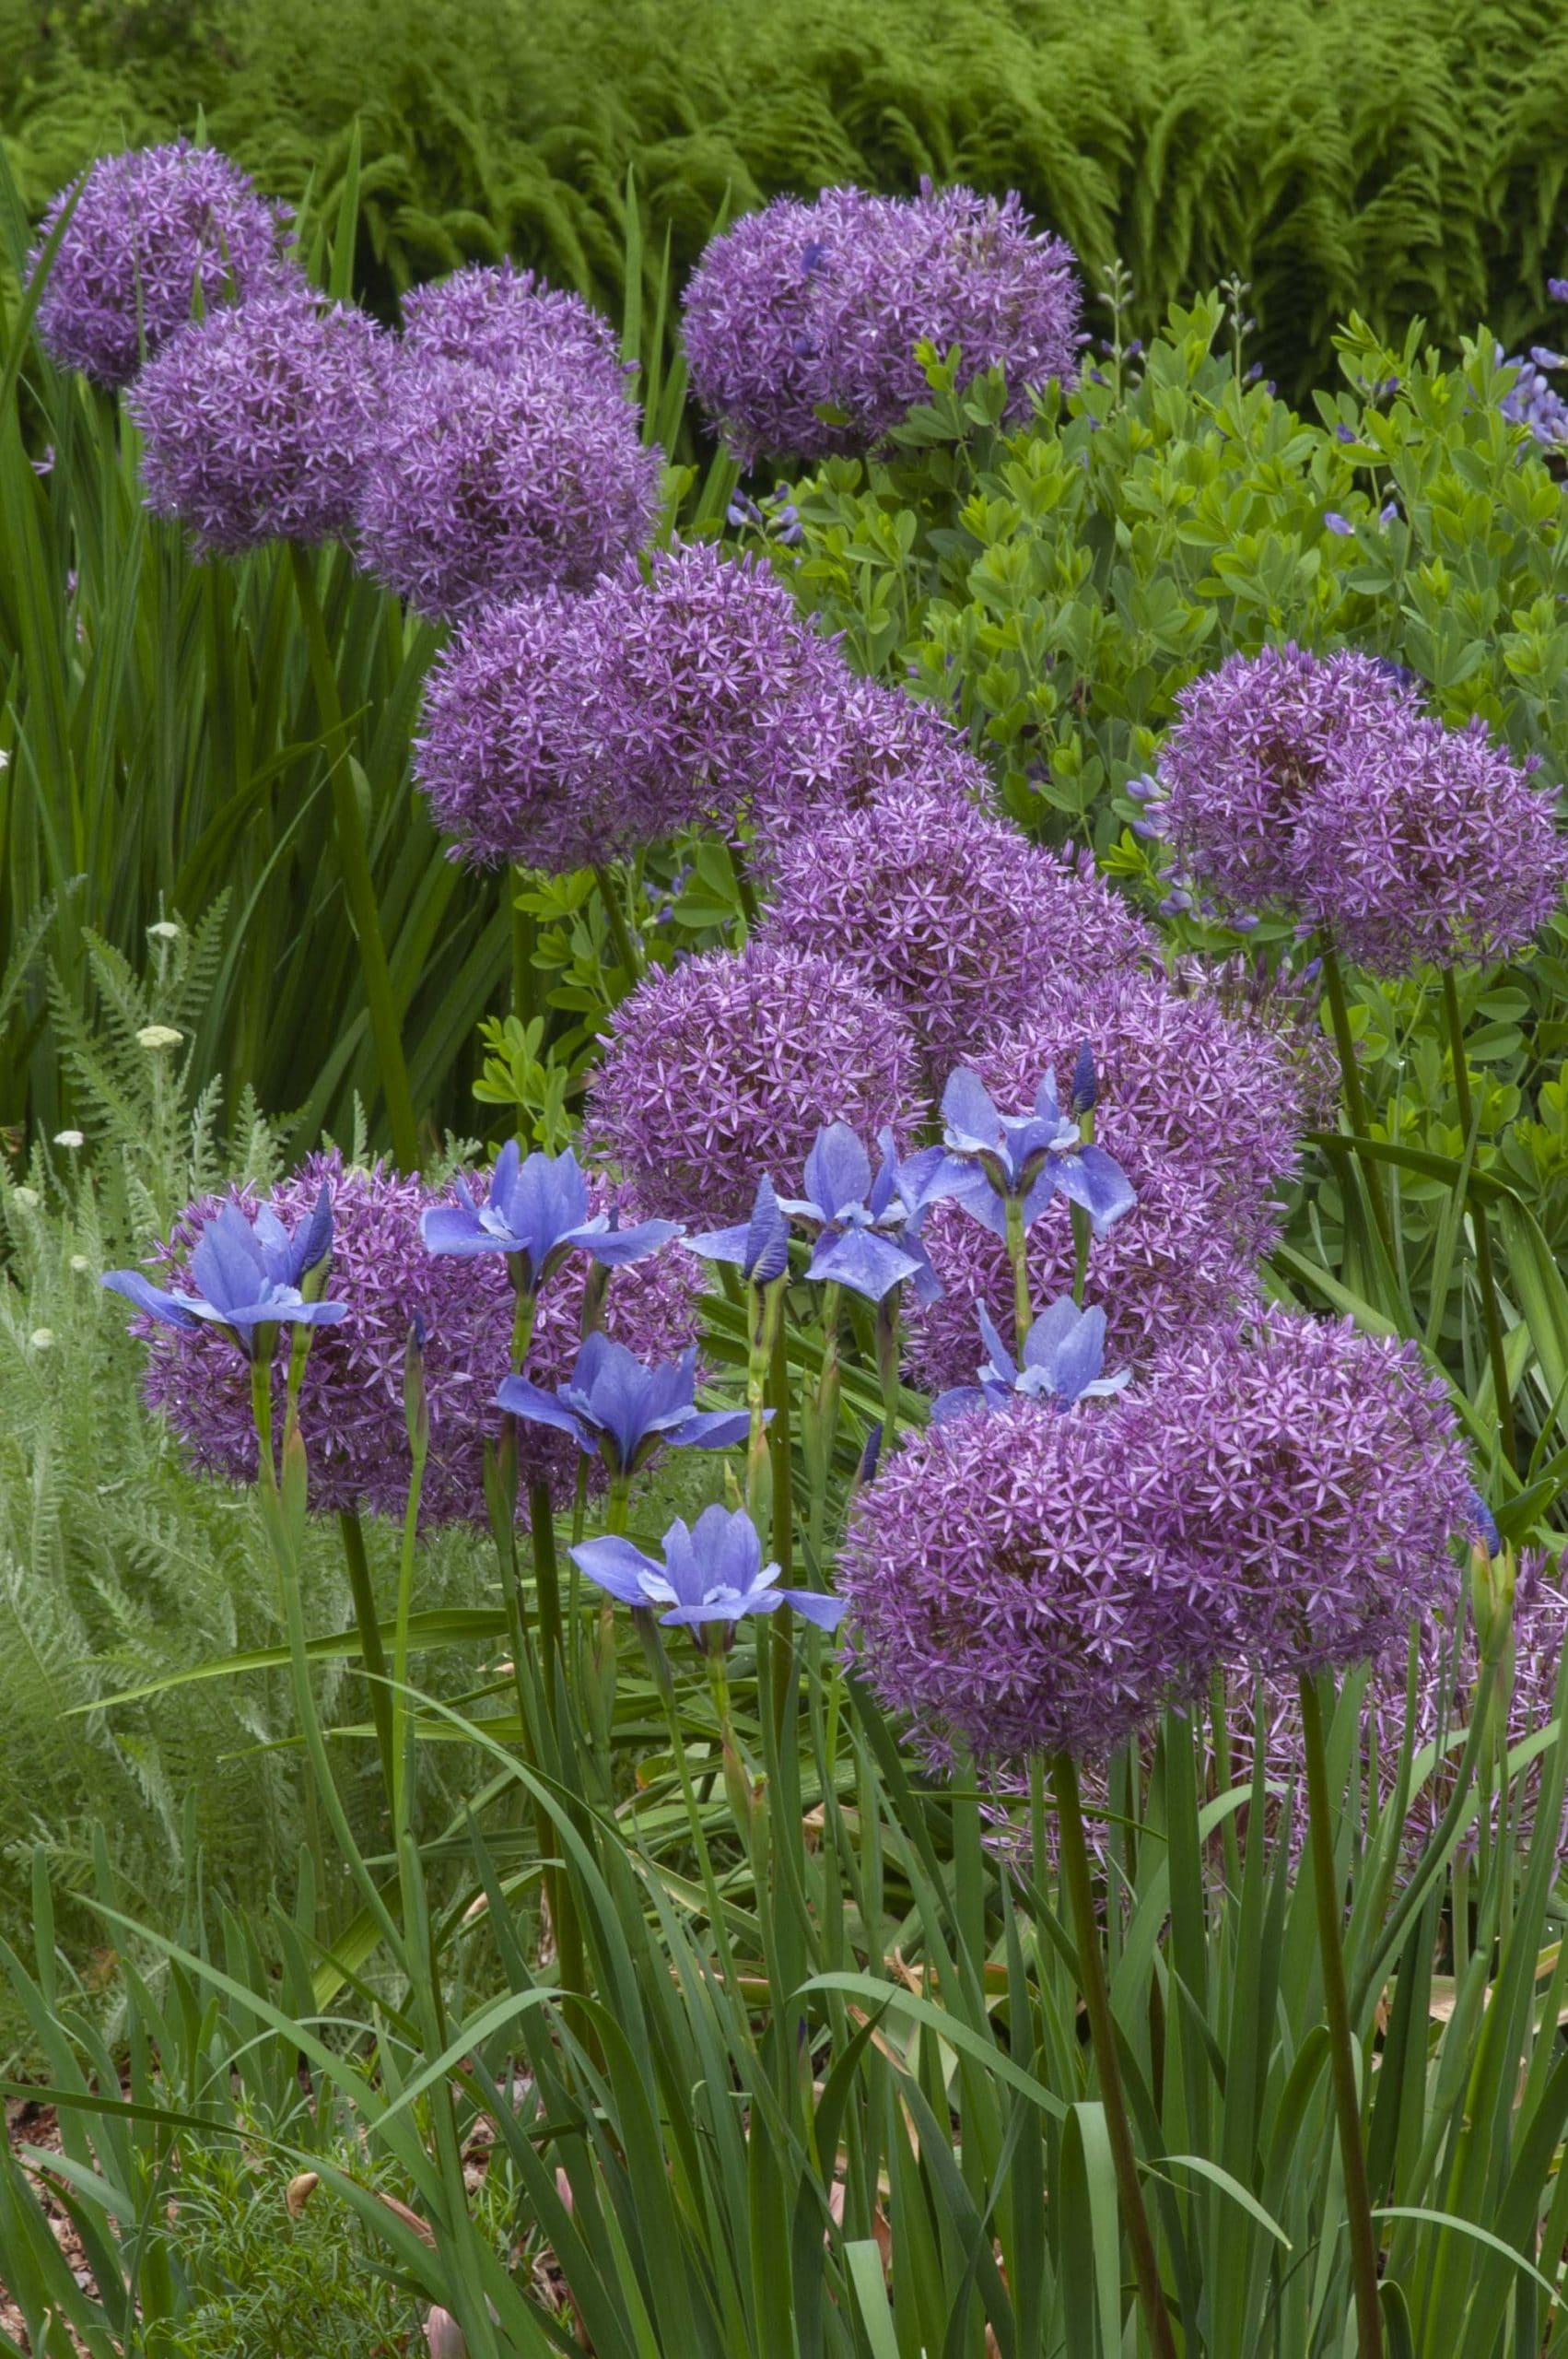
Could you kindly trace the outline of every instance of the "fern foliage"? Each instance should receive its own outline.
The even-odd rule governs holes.
[[[1250,282],[1267,370],[1292,392],[1329,372],[1332,325],[1353,307],[1390,334],[1419,313],[1445,345],[1483,317],[1511,346],[1548,323],[1543,278],[1562,262],[1568,24],[1548,0],[1119,0],[1092,10],[1054,0],[758,0],[743,10],[709,0],[72,0],[46,13],[21,0],[0,0],[0,53],[19,64],[0,98],[0,128],[35,205],[96,149],[192,126],[202,109],[208,131],[283,194],[332,195],[358,118],[365,144],[360,272],[383,299],[410,280],[505,249],[620,309],[627,166],[679,267],[687,267],[721,213],[838,180],[907,191],[924,172],[995,190],[1016,184],[1096,273],[1117,253],[1129,263],[1146,323],[1176,297],[1235,271]]]

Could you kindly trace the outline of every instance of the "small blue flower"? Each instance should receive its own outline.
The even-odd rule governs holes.
[[[1568,279],[1558,277],[1550,277],[1547,281],[1547,293],[1552,300],[1560,302],[1568,302]]]
[[[813,1279],[841,1285],[877,1302],[903,1282],[919,1274],[922,1259],[881,1232],[886,1227],[902,1227],[906,1217],[901,1206],[894,1210],[894,1186],[879,1187],[879,1203],[873,1207],[871,1164],[865,1148],[850,1126],[839,1121],[821,1128],[804,1166],[802,1198],[780,1200],[783,1214],[816,1225],[819,1231],[808,1273]]]
[[[553,1394],[517,1375],[504,1379],[495,1402],[509,1414],[569,1434],[585,1455],[602,1455],[613,1477],[627,1477],[639,1471],[661,1447],[725,1448],[744,1439],[750,1426],[747,1411],[698,1412],[695,1406],[696,1351],[694,1345],[675,1362],[649,1367],[598,1330],[585,1339],[571,1378]]]
[[[750,1284],[760,1288],[782,1277],[788,1267],[790,1226],[780,1209],[771,1180],[766,1176],[759,1181],[751,1218],[746,1222],[718,1231],[701,1233],[685,1239],[687,1250],[702,1258],[736,1266]]]
[[[977,1306],[979,1326],[987,1355],[978,1370],[977,1386],[953,1388],[938,1396],[932,1406],[933,1423],[943,1424],[977,1408],[1002,1408],[1014,1399],[1046,1400],[1063,1412],[1082,1398],[1111,1396],[1129,1382],[1130,1371],[1103,1376],[1106,1315],[1098,1306],[1081,1311],[1068,1297],[1050,1305],[1032,1323],[1019,1365],[1008,1351],[984,1303]]]
[[[960,1067],[949,1079],[942,1102],[946,1152],[942,1190],[998,1235],[1006,1235],[1006,1202],[1021,1200],[1026,1226],[1041,1215],[1059,1191],[1088,1211],[1096,1235],[1101,1233],[1135,1203],[1134,1192],[1118,1165],[1101,1148],[1082,1142],[1077,1121],[1061,1113],[1053,1073],[1047,1070],[1038,1086],[1031,1113],[1001,1115],[976,1073]]]
[[[588,1181],[571,1151],[554,1157],[536,1151],[522,1161],[515,1141],[509,1141],[496,1161],[486,1203],[431,1207],[421,1215],[421,1236],[428,1252],[466,1257],[498,1251],[518,1258],[520,1292],[532,1295],[574,1250],[583,1250],[606,1266],[619,1266],[647,1257],[679,1234],[678,1224],[652,1220],[620,1229],[607,1213],[590,1216]]]
[[[625,1537],[608,1536],[574,1546],[570,1553],[582,1573],[615,1598],[636,1608],[665,1607],[659,1619],[666,1625],[697,1627],[712,1622],[732,1626],[748,1614],[772,1613],[785,1603],[819,1628],[833,1630],[844,1614],[844,1601],[820,1592],[778,1588],[778,1565],[763,1565],[761,1542],[748,1513],[714,1505],[704,1510],[692,1529],[678,1519],[664,1534],[662,1561],[649,1556]]]
[[[265,1342],[264,1330],[280,1324],[331,1325],[349,1316],[347,1304],[304,1299],[302,1281],[328,1260],[332,1250],[333,1220],[330,1188],[323,1186],[309,1218],[291,1238],[269,1204],[258,1206],[252,1222],[236,1203],[228,1203],[205,1226],[190,1257],[191,1274],[202,1292],[194,1295],[157,1287],[138,1270],[107,1272],[100,1282],[162,1323],[189,1330],[206,1323],[220,1328],[248,1358],[254,1358]]]
[[[1355,525],[1340,511],[1326,511],[1323,522],[1326,529],[1336,536],[1349,537],[1354,535]]]
[[[1472,1488],[1469,1502],[1472,1527],[1480,1544],[1484,1546],[1489,1555],[1495,1557],[1502,1553],[1504,1543],[1500,1531],[1491,1508],[1480,1491]]]

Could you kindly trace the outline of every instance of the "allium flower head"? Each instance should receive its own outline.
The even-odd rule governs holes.
[[[1297,826],[1298,854],[1307,878],[1303,912],[1328,929],[1352,960],[1384,972],[1399,973],[1422,959],[1441,966],[1501,958],[1523,948],[1560,906],[1568,868],[1568,847],[1559,828],[1555,798],[1531,783],[1531,763],[1519,764],[1477,717],[1462,729],[1448,729],[1425,712],[1413,719],[1402,748],[1375,748],[1330,768]]]
[[[1249,911],[1269,903],[1328,932],[1351,959],[1392,972],[1423,958],[1441,964],[1504,955],[1522,946],[1557,906],[1568,863],[1550,798],[1477,720],[1462,730],[1447,730],[1422,703],[1420,684],[1399,667],[1352,650],[1318,659],[1293,647],[1232,658],[1182,692],[1179,715],[1161,749],[1159,816],[1177,855],[1224,907]]]
[[[1272,1191],[1291,1171],[1300,1121],[1298,1068],[1268,1034],[1228,1016],[1208,997],[1180,997],[1161,976],[1112,978],[1082,991],[1059,989],[1030,1022],[996,1042],[976,1062],[998,1103],[1020,1106],[1049,1067],[1065,1099],[1083,1041],[1092,1042],[1096,1062],[1095,1142],[1117,1163],[1136,1194],[1136,1206],[1094,1244],[1090,1265],[1091,1291],[1107,1311],[1106,1350],[1113,1365],[1145,1368],[1161,1342],[1222,1315],[1255,1292],[1255,1267],[1278,1230]],[[956,1205],[937,1203],[925,1220],[925,1243],[946,1294],[919,1318],[911,1340],[914,1366],[932,1391],[973,1379],[974,1301],[984,1299],[1002,1335],[1011,1336],[1012,1285],[1003,1243]],[[1033,1299],[1045,1304],[1072,1290],[1075,1259],[1068,1205],[1053,1204],[1028,1232],[1028,1266]]]
[[[410,1326],[423,1322],[423,1380],[431,1429],[422,1508],[427,1521],[486,1523],[483,1446],[501,1429],[495,1394],[509,1366],[514,1305],[512,1284],[499,1255],[466,1260],[428,1253],[420,1236],[421,1216],[438,1199],[421,1180],[379,1167],[345,1168],[336,1152],[312,1157],[273,1192],[271,1209],[294,1232],[330,1182],[335,1215],[331,1285],[348,1315],[314,1337],[303,1383],[299,1417],[310,1460],[311,1504],[323,1510],[357,1506],[395,1518],[404,1512],[410,1470],[404,1398],[404,1354]],[[147,1402],[164,1414],[198,1469],[236,1484],[253,1481],[257,1468],[247,1367],[233,1355],[203,1351],[200,1337],[159,1327],[148,1330]],[[674,1358],[696,1339],[700,1274],[685,1257],[670,1253],[612,1273],[604,1302],[605,1333],[648,1360]],[[528,1360],[529,1374],[543,1386],[567,1381],[579,1356],[588,1260],[577,1254],[561,1268],[540,1300]],[[521,1474],[548,1481],[559,1504],[571,1498],[580,1452],[568,1438],[535,1427],[521,1431]],[[228,1203],[253,1210],[251,1197],[237,1191],[188,1207],[159,1253],[163,1276],[182,1284],[201,1226]],[[477,1175],[465,1175],[448,1194],[473,1202]],[[286,1355],[274,1363],[275,1404],[281,1414]],[[609,1191],[591,1181],[593,1213],[610,1211]]]
[[[503,260],[499,264],[467,264],[444,278],[413,288],[402,298],[403,344],[409,356],[476,362],[502,373],[543,357],[596,381],[606,394],[624,394],[627,374],[611,323],[575,293],[551,288],[532,272]]]
[[[367,316],[348,307],[320,308],[305,282],[297,280],[189,323],[173,334],[135,381],[127,405],[145,440],[143,476],[148,507],[183,522],[200,548],[236,555],[271,537],[313,543],[348,528],[365,462],[376,440],[382,408],[385,339]]]
[[[1450,1540],[1469,1529],[1472,1476],[1443,1383],[1426,1369],[1415,1346],[1359,1332],[1352,1324],[1273,1310],[1253,1321],[1212,1328],[1197,1344],[1173,1351],[1150,1391],[1127,1411],[1129,1482],[1158,1508],[1160,1539],[1219,1600],[1230,1623],[1229,1647],[1267,1676],[1346,1666],[1380,1654],[1416,1617],[1454,1598],[1457,1582]]]
[[[248,176],[226,156],[182,140],[99,158],[50,203],[29,267],[30,276],[39,267],[43,247],[76,187],[81,189],[40,299],[35,320],[41,343],[58,366],[77,369],[111,391],[123,386],[199,306],[208,313],[228,302],[251,298],[269,287],[282,270],[282,210],[259,196]]]
[[[546,591],[475,616],[438,661],[429,677],[416,771],[439,824],[459,838],[460,855],[480,865],[510,862],[558,871],[607,860],[710,816],[731,823],[742,801],[779,758],[770,716],[820,646],[784,586],[756,559],[729,557],[708,545],[679,545],[614,568],[580,598]]]
[[[1009,823],[952,800],[891,786],[872,809],[825,812],[772,849],[767,933],[804,948],[829,953],[849,964],[909,1017],[922,1046],[934,1085],[985,1039],[1024,1020],[1047,988],[1069,979],[1081,983],[1138,962],[1153,946],[1149,930],[1089,865],[1082,871],[1027,839]]]
[[[765,873],[770,873],[776,851],[801,827],[833,815],[863,812],[872,818],[885,798],[922,796],[928,808],[940,802],[954,813],[951,825],[960,827],[973,808],[990,810],[995,793],[989,773],[940,708],[900,688],[850,671],[836,647],[819,640],[800,683],[771,714],[766,761],[749,781],[749,814],[758,838],[755,857]]]
[[[504,373],[483,363],[410,355],[390,375],[386,420],[364,477],[357,520],[358,546],[366,566],[424,615],[450,618],[551,586],[579,592],[646,537],[657,511],[661,455],[639,442],[638,409],[623,391],[607,392],[598,375],[545,354],[519,359]]]
[[[825,191],[813,204],[782,197],[711,241],[685,293],[685,334],[694,389],[735,455],[749,464],[765,452],[808,458],[866,449],[880,441],[929,391],[916,346],[961,347],[963,381],[998,365],[1008,378],[1010,417],[1028,416],[1030,390],[1074,370],[1080,293],[1070,248],[1034,228],[1016,194],[999,203],[961,187],[933,193],[907,201],[841,188]]]
[[[314,1203],[290,1233],[272,1205],[262,1203],[250,1216],[235,1203],[223,1203],[200,1227],[191,1248],[189,1275],[201,1292],[159,1288],[137,1270],[118,1270],[103,1275],[102,1285],[125,1297],[156,1323],[189,1333],[208,1326],[220,1330],[249,1362],[280,1325],[330,1326],[348,1315],[343,1302],[306,1298],[301,1289],[307,1278],[327,1262],[333,1249],[333,1209],[331,1187],[323,1181]]]
[[[753,1614],[769,1614],[787,1604],[819,1628],[835,1628],[844,1611],[841,1599],[819,1592],[778,1588],[779,1566],[763,1563],[760,1539],[747,1512],[708,1507],[692,1528],[678,1519],[664,1535],[662,1562],[621,1538],[609,1536],[572,1547],[571,1555],[582,1572],[617,1599],[638,1608],[661,1607],[662,1624],[698,1629],[712,1623],[729,1628]]]
[[[948,1759],[960,1743],[983,1762],[1015,1760],[1037,1752],[1102,1758],[1169,1700],[1179,1700],[1211,1661],[1220,1633],[1201,1584],[1193,1590],[1150,1541],[1141,1497],[1129,1473],[1120,1405],[1076,1416],[1054,1415],[1027,1402],[989,1415],[969,1415],[908,1441],[856,1499],[839,1563],[856,1664],[883,1705],[908,1719],[915,1742],[933,1759]]]
[[[918,1093],[917,1053],[909,1027],[849,970],[825,957],[754,939],[741,954],[714,951],[649,976],[615,1012],[604,1058],[590,1086],[586,1122],[593,1144],[617,1164],[643,1203],[705,1225],[741,1220],[750,1209],[759,1174],[799,1168],[823,1124],[841,1120],[862,1135],[874,1135],[886,1124],[902,1133]]]

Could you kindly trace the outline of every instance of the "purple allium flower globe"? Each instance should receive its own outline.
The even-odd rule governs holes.
[[[1422,958],[1444,965],[1518,951],[1559,905],[1568,856],[1557,827],[1555,803],[1476,719],[1465,729],[1448,730],[1422,704],[1419,682],[1397,666],[1351,649],[1319,659],[1293,647],[1232,658],[1186,689],[1160,755],[1158,817],[1180,860],[1223,907],[1243,911],[1269,903],[1330,933],[1338,947],[1358,963],[1397,974]]]
[[[1165,1359],[1154,1385],[1127,1410],[1129,1482],[1156,1508],[1160,1540],[1221,1602],[1229,1624],[1228,1649],[1263,1675],[1288,1676],[1368,1661],[1405,1636],[1411,1620],[1456,1602],[1458,1577],[1450,1541],[1470,1529],[1473,1478],[1442,1379],[1428,1371],[1415,1345],[1362,1333],[1352,1323],[1272,1309],[1253,1320],[1221,1323]]]
[[[890,788],[872,810],[828,812],[774,848],[767,936],[838,957],[908,1017],[924,1051],[932,1092],[986,1039],[1024,1021],[1049,990],[1132,967],[1153,949],[1151,932],[1089,865],[1082,871],[1029,841],[1006,820],[913,790]]]
[[[1187,1696],[1212,1661],[1219,1630],[1201,1587],[1191,1592],[1150,1541],[1141,1502],[1129,1479],[1120,1403],[1068,1416],[1034,1402],[965,1415],[907,1441],[856,1499],[839,1561],[838,1584],[848,1604],[853,1661],[882,1703],[909,1722],[912,1741],[931,1760],[947,1766],[959,1747],[991,1765],[1059,1751],[1090,1761],[1102,1759],[1164,1705]]]
[[[813,204],[782,197],[711,241],[685,289],[684,330],[694,390],[736,456],[749,464],[765,452],[815,458],[872,447],[927,395],[927,381],[915,351],[927,339],[942,352],[958,345],[964,379],[1000,365],[1009,383],[1009,417],[1026,417],[1032,390],[1074,370],[1080,297],[1072,253],[1059,240],[1036,231],[1015,193],[999,203],[963,187],[932,192],[928,184],[913,201],[871,195],[849,187],[826,190]]]
[[[1210,998],[1179,996],[1161,976],[1111,976],[1084,989],[1059,986],[1037,1014],[977,1056],[974,1064],[1000,1103],[1024,1103],[1045,1070],[1054,1071],[1062,1102],[1070,1103],[1077,1053],[1086,1041],[1094,1052],[1098,1084],[1094,1138],[1124,1171],[1137,1203],[1093,1246],[1089,1296],[1107,1310],[1107,1363],[1146,1369],[1163,1344],[1252,1299],[1256,1263],[1278,1232],[1272,1192],[1293,1169],[1300,1121],[1298,1068],[1267,1034],[1230,1018]],[[925,1219],[923,1239],[945,1294],[912,1318],[909,1357],[919,1380],[934,1392],[974,1379],[976,1301],[984,1300],[1005,1340],[1012,1341],[1012,1279],[1003,1242],[953,1204],[936,1204]],[[1066,1203],[1052,1206],[1028,1231],[1027,1262],[1034,1302],[1040,1306],[1072,1291],[1076,1256]]]
[[[499,371],[480,362],[405,355],[390,373],[387,416],[363,481],[357,520],[357,540],[364,565],[423,614],[437,619],[461,616],[483,606],[551,587],[579,591],[646,538],[657,511],[661,464],[659,452],[640,443],[638,409],[623,390],[607,390],[600,372],[541,352]]]
[[[183,522],[200,548],[235,556],[272,537],[311,544],[347,529],[364,465],[374,444],[382,410],[385,338],[365,314],[343,305],[322,310],[301,279],[181,326],[138,376],[126,405],[145,440],[142,471],[147,506]]]
[[[456,839],[451,855],[479,868],[519,863],[558,874],[608,860],[659,833],[658,813],[593,775],[583,759],[582,713],[592,694],[599,649],[587,601],[546,589],[478,614],[438,654],[426,681],[422,733],[415,745],[415,773],[439,827]]]
[[[437,660],[427,688],[425,732],[416,750],[417,774],[439,825],[458,838],[457,855],[481,866],[510,862],[556,872],[600,863],[708,817],[731,824],[743,796],[777,759],[767,715],[812,661],[819,645],[785,587],[755,559],[730,557],[707,546],[678,544],[642,561],[630,557],[578,599],[549,591],[480,613]]]
[[[313,1156],[273,1192],[271,1202],[288,1226],[308,1213],[324,1179],[333,1189],[334,1238],[330,1292],[349,1307],[346,1320],[314,1336],[301,1394],[300,1418],[310,1462],[311,1504],[322,1510],[358,1507],[396,1518],[404,1512],[411,1464],[404,1419],[404,1358],[408,1329],[415,1315],[425,1322],[424,1377],[432,1428],[421,1509],[427,1521],[486,1523],[483,1443],[500,1430],[495,1395],[509,1368],[515,1297],[502,1257],[464,1261],[430,1254],[420,1240],[419,1217],[429,1203],[451,1200],[383,1167],[346,1168],[333,1152]],[[253,1482],[257,1469],[248,1368],[240,1356],[198,1335],[147,1324],[146,1400],[164,1414],[197,1468],[233,1483]],[[673,1251],[612,1273],[605,1300],[604,1331],[643,1359],[671,1360],[696,1339],[701,1270],[689,1256]],[[548,1284],[539,1303],[527,1368],[534,1381],[550,1388],[567,1379],[579,1356],[587,1259],[575,1255]],[[522,1479],[547,1479],[558,1505],[571,1498],[579,1455],[569,1438],[531,1426],[520,1432]],[[158,1255],[159,1275],[181,1275],[196,1228],[225,1200],[214,1197],[186,1208]],[[275,1360],[273,1379],[279,1418],[287,1353]],[[609,1190],[594,1182],[595,1203],[608,1206]]]
[[[739,954],[713,951],[649,976],[614,1013],[604,1058],[590,1086],[585,1127],[591,1141],[623,1172],[645,1211],[713,1226],[748,1216],[760,1176],[790,1177],[802,1167],[821,1126],[842,1120],[862,1138],[875,1138],[885,1125],[904,1137],[919,1091],[919,1053],[910,1027],[849,969],[828,957],[755,939]]]
[[[1350,649],[1321,660],[1293,645],[1248,657],[1239,652],[1189,684],[1177,698],[1178,715],[1160,748],[1157,816],[1172,846],[1203,885],[1230,908],[1249,911],[1263,902],[1296,904],[1305,882],[1296,851],[1297,818],[1346,745],[1396,744],[1418,706],[1414,689],[1377,659]]]
[[[498,264],[468,264],[442,279],[411,289],[402,299],[404,349],[420,358],[476,362],[503,373],[543,356],[597,379],[604,393],[624,394],[627,376],[612,323],[574,293],[551,288],[533,274],[505,260]]]
[[[777,707],[766,759],[750,783],[749,812],[757,838],[755,858],[765,875],[771,866],[774,846],[816,817],[833,813],[872,811],[888,792],[919,793],[961,809],[994,807],[994,791],[989,773],[946,715],[935,704],[916,698],[899,687],[853,673],[832,644],[818,640],[800,686]]]
[[[1448,729],[1424,712],[1413,720],[1404,746],[1332,765],[1300,819],[1297,833],[1301,863],[1310,881],[1304,910],[1328,928],[1352,960],[1384,973],[1400,974],[1421,960],[1442,966],[1502,958],[1523,949],[1560,906],[1568,868],[1568,848],[1557,826],[1556,797],[1530,782],[1535,758],[1520,765],[1477,717],[1462,729]]]
[[[198,293],[205,311],[265,290],[282,272],[283,209],[263,199],[240,167],[219,152],[181,140],[99,158],[50,203],[29,266],[29,280],[39,268],[43,247],[76,188],[81,190],[45,283],[35,317],[41,341],[56,365],[79,370],[108,390],[121,389],[193,313]]]

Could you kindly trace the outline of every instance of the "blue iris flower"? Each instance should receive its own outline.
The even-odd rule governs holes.
[[[942,1425],[977,1408],[1006,1408],[1014,1399],[1045,1400],[1064,1412],[1081,1398],[1114,1395],[1129,1382],[1130,1370],[1106,1377],[1103,1373],[1106,1320],[1098,1306],[1082,1311],[1065,1297],[1042,1312],[1031,1324],[1020,1364],[1010,1355],[984,1303],[977,1306],[980,1332],[987,1356],[979,1367],[977,1386],[953,1388],[938,1396],[932,1406],[932,1421]]]
[[[486,1203],[431,1207],[421,1215],[421,1235],[427,1251],[465,1257],[500,1251],[517,1260],[519,1292],[533,1295],[574,1250],[586,1251],[601,1263],[613,1266],[632,1262],[653,1253],[679,1233],[677,1224],[655,1220],[618,1228],[608,1214],[591,1215],[587,1179],[571,1151],[555,1157],[536,1151],[523,1160],[515,1141],[509,1141],[496,1160]]]
[[[585,1340],[570,1379],[553,1394],[517,1375],[502,1380],[496,1403],[510,1414],[571,1435],[585,1455],[601,1454],[614,1478],[628,1477],[642,1468],[660,1447],[725,1448],[744,1439],[750,1427],[747,1411],[698,1412],[695,1405],[696,1353],[694,1345],[676,1361],[650,1367],[598,1330]]]
[[[732,1626],[749,1614],[772,1613],[785,1603],[821,1629],[834,1630],[844,1612],[844,1600],[814,1591],[779,1589],[778,1564],[763,1565],[761,1541],[748,1513],[714,1505],[704,1510],[692,1529],[678,1519],[664,1534],[662,1561],[650,1556],[624,1537],[609,1536],[575,1545],[570,1552],[582,1573],[618,1600],[637,1608],[665,1607],[659,1619],[667,1625],[696,1627],[712,1622]]]
[[[724,1229],[699,1234],[685,1240],[689,1250],[702,1258],[737,1266],[749,1283],[760,1289],[783,1276],[788,1267],[790,1231],[770,1179],[766,1176],[759,1181],[750,1220]]]
[[[868,1153],[852,1129],[842,1121],[822,1127],[806,1160],[802,1198],[781,1200],[782,1212],[817,1226],[818,1234],[807,1274],[813,1279],[841,1285],[875,1302],[920,1271],[922,1259],[883,1232],[904,1226],[906,1215],[895,1191],[896,1163],[890,1177],[885,1164],[874,1188]]]
[[[950,1076],[942,1101],[946,1155],[936,1186],[998,1235],[1005,1236],[1007,1201],[1022,1202],[1025,1225],[1040,1215],[1059,1191],[1088,1211],[1095,1234],[1100,1234],[1134,1204],[1136,1195],[1117,1164],[1097,1145],[1083,1144],[1077,1121],[1060,1109],[1054,1074],[1047,1069],[1039,1085],[1032,1110],[1023,1115],[1002,1115],[975,1072],[960,1067]]]
[[[291,1237],[270,1204],[259,1204],[252,1219],[232,1202],[205,1225],[190,1257],[190,1273],[200,1292],[193,1294],[158,1287],[137,1270],[105,1273],[101,1283],[163,1323],[190,1331],[205,1323],[218,1327],[249,1359],[271,1344],[263,1331],[281,1324],[332,1325],[349,1315],[346,1303],[306,1300],[301,1288],[306,1276],[327,1262],[333,1245],[331,1189],[324,1185],[310,1215]]]

